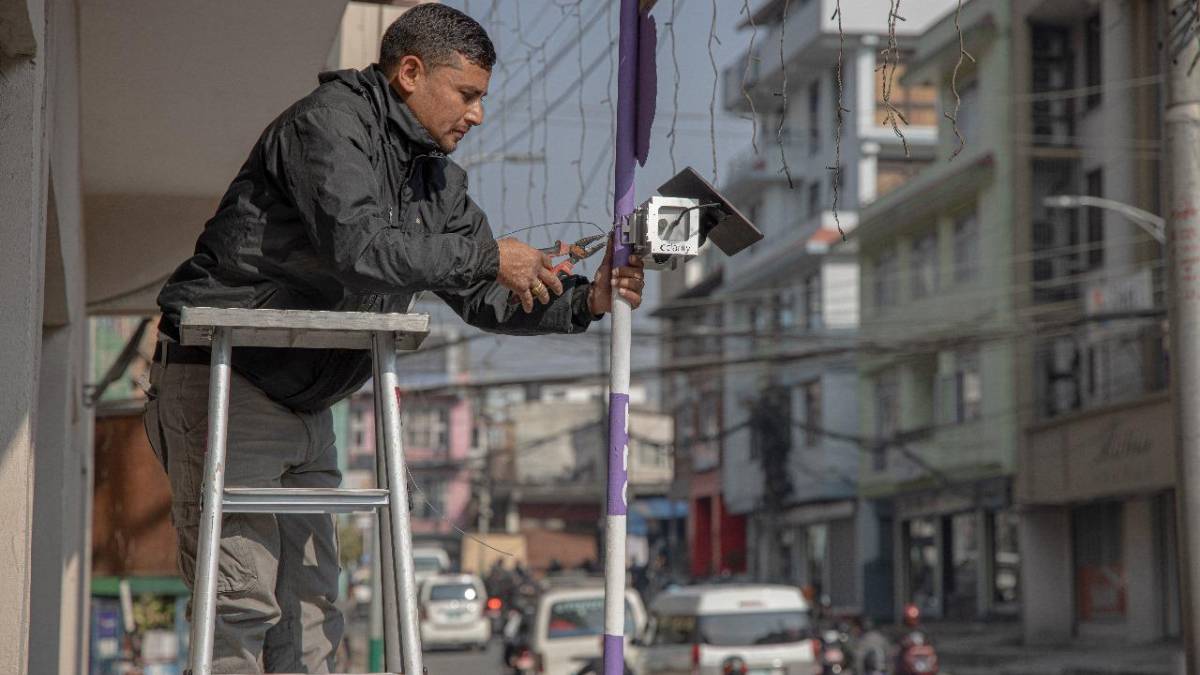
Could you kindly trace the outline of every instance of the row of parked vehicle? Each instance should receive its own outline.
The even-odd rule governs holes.
[[[656,595],[648,609],[634,590],[625,591],[625,673],[633,675],[837,675],[855,672],[865,675],[937,675],[937,655],[918,626],[919,616],[914,607],[905,610],[907,630],[893,642],[879,634],[840,621],[819,630],[808,603],[798,588],[784,585],[719,583],[670,588]],[[525,575],[494,584],[492,597],[477,575],[444,573],[449,561],[435,555],[419,562],[422,643],[429,648],[459,647],[484,649],[497,632],[503,639],[502,668],[510,675],[598,675],[602,672],[601,657],[604,616],[604,578],[580,573],[555,574],[537,583]]]
[[[808,675],[820,673],[819,643],[813,639],[809,607],[798,589],[788,586],[716,584],[673,588],[657,595],[648,610],[634,591],[626,591],[626,672],[641,675],[709,675],[735,673],[747,675]],[[511,675],[589,675],[601,673],[600,660],[604,610],[604,587],[602,578],[574,576],[548,579],[526,611],[511,611],[505,630],[504,664]]]

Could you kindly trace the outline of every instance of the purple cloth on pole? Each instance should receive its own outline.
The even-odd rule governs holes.
[[[627,515],[628,453],[628,421],[629,395],[622,393],[611,393],[610,398],[609,420],[610,426],[610,443],[608,459],[607,498],[607,515]]]
[[[637,126],[636,147],[635,153],[640,166],[645,166],[649,152],[651,132],[656,110],[657,84],[656,52],[657,36],[655,19],[647,14],[641,14],[639,18],[638,36],[637,101],[636,122]]]
[[[624,675],[624,661],[623,657],[624,645],[623,637],[605,634],[604,638],[603,647],[604,675]]]
[[[619,224],[633,213],[636,207],[634,193],[634,179],[636,155],[637,118],[638,34],[639,15],[637,0],[621,0],[617,94],[618,100],[615,157],[615,183],[614,204],[615,222]]]

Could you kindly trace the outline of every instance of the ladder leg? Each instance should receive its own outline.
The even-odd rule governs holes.
[[[396,574],[403,664],[406,675],[423,674],[414,565],[408,504],[406,469],[404,463],[399,404],[397,397],[398,381],[396,370],[396,347],[394,334],[381,332],[373,335],[374,358],[379,365],[382,400],[376,400],[377,409],[383,412],[384,444],[389,496],[389,517]]]
[[[399,672],[402,667],[396,584],[396,570],[390,516],[390,506],[376,512],[380,546],[377,551],[383,618],[383,641],[385,653],[384,667],[390,672]],[[382,373],[378,356],[373,350],[373,382],[375,409],[376,472],[377,488],[388,488],[384,425],[380,405],[383,400]]]
[[[208,429],[205,468],[201,498],[202,502],[195,580],[193,588],[193,633],[191,643],[191,670],[193,675],[211,675],[216,615],[216,593],[221,530],[230,382],[231,343],[229,329],[216,328],[212,345],[208,407]]]

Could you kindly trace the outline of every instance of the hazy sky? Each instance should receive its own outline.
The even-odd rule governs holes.
[[[527,225],[564,220],[590,221],[606,231],[611,227],[613,132],[612,111],[616,103],[617,0],[444,0],[483,22],[496,45],[500,61],[493,73],[484,124],[472,131],[454,158],[468,164],[500,154],[544,156],[544,161],[524,164],[492,160],[470,166],[472,194],[488,214],[496,235]],[[719,73],[748,47],[749,33],[736,30],[742,3],[734,0],[660,0],[652,12],[658,23],[658,101],[648,165],[637,170],[638,203],[673,174],[669,133],[675,116],[675,166],[692,166],[711,179],[713,175],[713,151],[710,103],[716,81],[715,124],[717,171],[723,182],[732,156],[750,145],[751,124],[723,111],[720,75],[714,80],[712,59]],[[497,370],[494,374],[569,367],[582,371],[596,370],[596,339],[551,337],[511,339],[520,345],[473,345],[473,359]],[[536,246],[600,231],[593,226],[570,224],[526,231],[517,236]],[[647,340],[635,340],[637,361],[656,358]],[[655,331],[658,325],[642,312],[636,330]],[[658,302],[657,288],[649,288],[644,310]],[[545,356],[532,364],[527,355],[537,352]],[[673,13],[675,41],[673,56],[670,28]],[[709,38],[715,10],[715,40]],[[543,54],[548,71],[543,79]]]

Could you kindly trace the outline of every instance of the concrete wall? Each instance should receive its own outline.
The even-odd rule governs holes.
[[[1158,526],[1154,519],[1154,501],[1152,497],[1140,496],[1125,501],[1122,510],[1123,563],[1126,579],[1126,623],[1125,640],[1133,644],[1154,642],[1162,638],[1165,618],[1161,573],[1163,569],[1157,538]]]
[[[1070,516],[1068,510],[1057,508],[1027,509],[1022,511],[1019,526],[1019,547],[1023,554],[1021,571],[1024,641],[1028,644],[1059,644],[1071,640],[1074,617],[1074,604]]]
[[[87,548],[90,495],[90,413],[81,400],[86,362],[81,231],[76,7],[68,0],[0,0],[0,139],[0,254],[0,306],[5,318],[0,324],[0,379],[6,386],[0,409],[0,509],[5,515],[0,565],[5,571],[0,583],[0,673],[83,672],[86,666],[86,622],[89,558]]]

